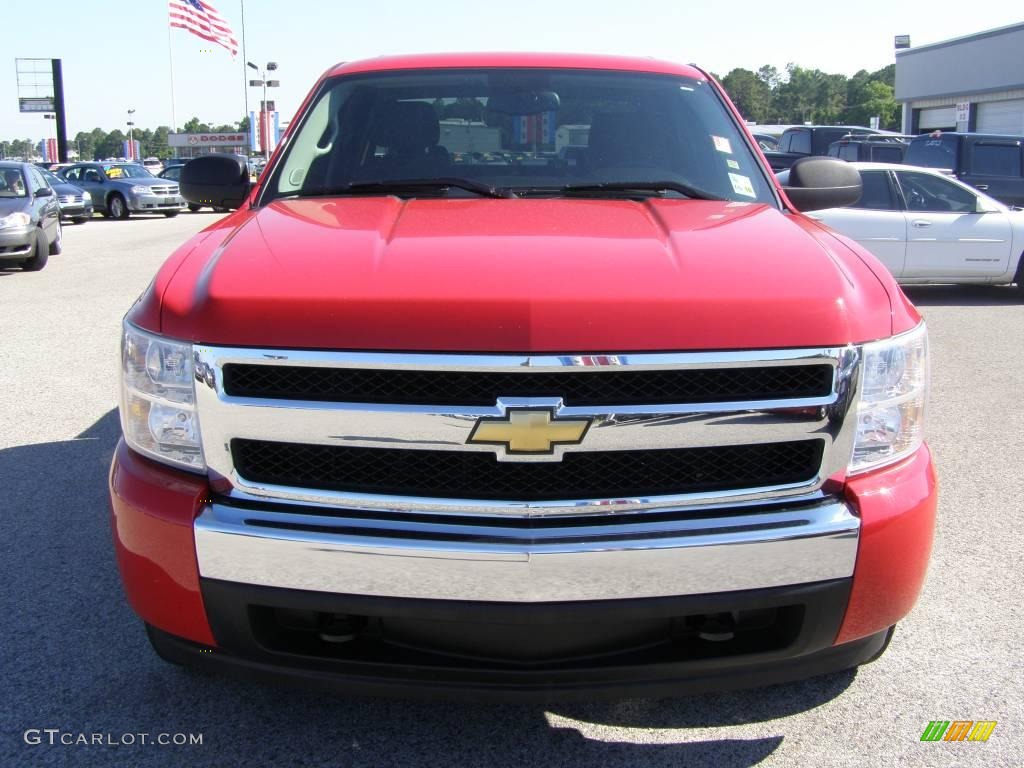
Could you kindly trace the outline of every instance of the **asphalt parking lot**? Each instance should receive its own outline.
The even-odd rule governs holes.
[[[35,274],[0,268],[0,509],[0,564],[4,609],[0,766],[140,766],[643,766],[1020,766],[1024,760],[1024,610],[1021,606],[1024,552],[1024,294],[1008,288],[939,286],[907,289],[929,321],[932,346],[932,388],[929,434],[940,472],[941,494],[935,550],[923,596],[882,659],[859,670],[783,686],[689,698],[546,706],[492,706],[357,699],[231,681],[174,668],[156,659],[123,597],[114,562],[108,519],[106,472],[119,430],[116,410],[120,318],[176,244],[219,217],[205,213],[114,222],[100,219],[65,229],[65,252]],[[59,745],[25,743],[28,729],[55,729],[74,734],[202,734],[202,745]],[[999,723],[987,743],[923,743],[919,739],[928,721],[933,720],[995,720]]]

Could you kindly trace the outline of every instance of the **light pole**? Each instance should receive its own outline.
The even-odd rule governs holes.
[[[129,128],[129,155],[128,160],[138,160],[138,158],[134,157],[135,151],[133,139],[133,129],[134,123],[132,120],[132,116],[136,110],[134,109],[127,110],[128,118],[127,124]]]
[[[248,67],[260,73],[260,79],[249,79],[249,86],[263,87],[263,99],[261,105],[261,123],[265,130],[265,138],[261,137],[263,141],[264,159],[269,162],[270,152],[270,136],[269,113],[267,94],[267,87],[278,87],[280,84],[278,80],[267,80],[266,71],[275,71],[278,67],[277,62],[267,62],[265,70],[261,70],[257,65],[251,62],[246,62]]]

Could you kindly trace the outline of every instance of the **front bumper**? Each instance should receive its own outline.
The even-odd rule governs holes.
[[[900,464],[847,481],[843,496],[808,506],[806,524],[788,531],[736,528],[734,542],[706,538],[730,535],[730,530],[700,531],[692,517],[671,520],[670,536],[654,537],[644,521],[586,552],[565,552],[565,541],[544,542],[545,531],[534,531],[526,550],[522,540],[495,545],[469,530],[469,547],[437,547],[437,536],[408,544],[410,551],[383,551],[367,530],[382,522],[353,519],[344,530],[318,530],[314,508],[301,535],[283,533],[271,504],[257,510],[235,507],[213,497],[205,479],[168,469],[135,454],[120,444],[110,473],[115,539],[126,594],[162,654],[173,660],[225,665],[234,670],[340,686],[343,690],[410,693],[430,687],[458,695],[567,696],[581,690],[654,695],[778,682],[859,664],[881,651],[890,628],[911,609],[924,579],[934,523],[936,483],[927,447]],[[353,625],[356,643],[333,644],[321,638],[322,623],[340,619]],[[734,621],[733,637],[696,642],[709,623]],[[258,516],[262,532],[239,530]]]
[[[183,209],[186,205],[184,198],[179,195],[160,196],[144,194],[140,195],[130,194],[128,198],[128,205],[131,212],[156,212],[177,211]]]
[[[843,500],[828,499],[811,503],[737,506],[724,513],[721,507],[663,512],[496,520],[451,514],[432,518],[417,514],[377,514],[317,507],[302,507],[307,514],[265,503],[215,503],[205,506],[195,523],[198,566],[203,578],[269,587],[394,598],[521,603],[621,600],[704,594],[800,584],[851,577],[854,569],[860,523]],[[404,524],[399,538],[394,528]]]
[[[30,256],[35,243],[36,228],[32,226],[6,228],[0,231],[0,260],[22,260]]]
[[[70,219],[87,218],[92,217],[94,210],[93,204],[89,201],[88,203],[70,204],[61,204],[60,209],[60,215],[62,219]]]
[[[871,660],[885,649],[891,629],[839,646],[831,645],[851,586],[848,579],[801,586],[682,598],[517,605],[421,600],[397,600],[260,588],[203,579],[202,591],[219,645],[196,644],[147,625],[150,639],[160,656],[175,663],[201,666],[242,677],[330,690],[342,693],[501,701],[538,701],[679,695],[775,684],[845,669]],[[309,610],[363,618],[365,629],[347,643],[324,642],[310,633],[297,632],[273,620],[282,609],[289,615]],[[777,616],[777,622],[724,641],[703,639],[689,617],[713,615],[723,610],[742,617]],[[496,659],[482,654],[482,648],[502,656]]]

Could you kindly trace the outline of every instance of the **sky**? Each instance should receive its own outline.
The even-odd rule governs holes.
[[[849,75],[861,69],[875,70],[894,62],[893,35],[909,34],[915,46],[1024,21],[1024,9],[1017,0],[996,0],[967,4],[877,1],[794,3],[740,0],[517,0],[513,2],[434,0],[207,0],[224,16],[242,41],[242,3],[245,16],[245,54],[254,63],[277,62],[280,87],[269,92],[287,121],[321,73],[334,63],[398,53],[495,50],[558,51],[635,55],[693,63],[723,75],[737,66],[755,70],[766,63],[782,70],[789,63]],[[18,32],[4,36],[6,61],[0,61],[0,139],[37,139],[54,135],[53,121],[19,112],[14,58],[62,58],[69,136],[95,128],[126,130],[129,108],[138,127],[181,124],[194,116],[210,124],[234,123],[245,114],[245,82],[256,73],[245,71],[242,51],[237,57],[180,29],[169,29],[166,0],[127,0],[84,5],[80,0],[48,0],[43,14],[38,5],[20,0],[0,0],[6,29]],[[260,94],[249,88],[249,107],[257,110]]]

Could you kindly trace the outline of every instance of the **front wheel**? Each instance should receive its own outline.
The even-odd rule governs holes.
[[[45,234],[42,229],[36,229],[36,240],[33,251],[33,255],[22,263],[22,268],[26,271],[38,271],[44,268],[48,260],[48,253],[49,249]]]
[[[189,211],[194,213],[199,211],[200,210],[202,206],[193,203],[189,203],[187,207]]]
[[[62,226],[58,221],[58,226],[55,238],[53,242],[49,244],[49,255],[59,255],[62,251]]]
[[[173,218],[177,216],[179,212],[180,211],[168,211],[164,212],[165,217],[169,218]]]
[[[73,223],[77,225],[84,224],[89,221],[90,217],[76,217],[72,219]]]
[[[130,212],[125,200],[120,194],[114,193],[110,198],[108,202],[108,209],[111,217],[117,220],[124,220],[129,218]]]

